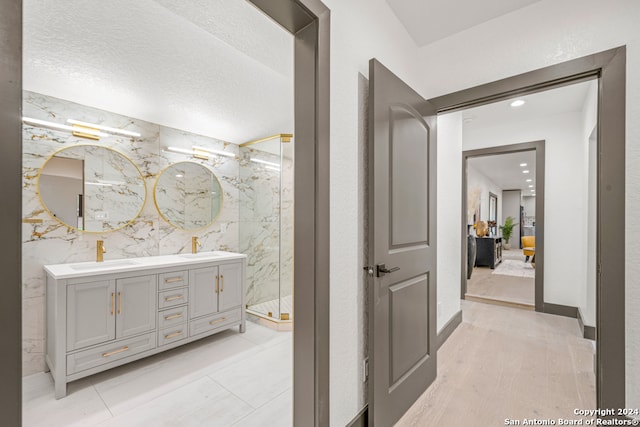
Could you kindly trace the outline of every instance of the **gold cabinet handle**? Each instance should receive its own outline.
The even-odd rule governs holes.
[[[103,352],[102,357],[107,357],[124,352],[129,350],[129,346],[125,346],[121,348],[110,352],[104,353]]]
[[[111,310],[110,312],[112,316],[114,315],[115,299],[115,293],[112,292],[111,295]]]
[[[217,295],[219,292],[219,276],[216,275],[216,279],[215,292]]]
[[[174,283],[183,281],[183,278],[181,277],[172,277],[174,278],[169,278],[165,279],[165,283]]]
[[[182,330],[177,332],[173,333],[166,335],[165,334],[165,339],[170,339],[178,336],[183,334]]]
[[[224,292],[224,275],[219,276],[221,277],[221,288],[220,292]]]
[[[118,314],[121,314],[122,312],[122,296],[121,292],[118,292]]]
[[[181,295],[178,295],[169,297],[165,297],[165,301],[167,302],[171,302],[172,301],[184,299],[184,297],[181,293]]]
[[[212,325],[222,322],[226,320],[226,317],[221,317],[223,318],[213,320],[208,323],[211,325]]]
[[[171,320],[183,317],[183,315],[182,313],[178,313],[176,314],[175,314],[167,316],[164,317],[165,320]]]

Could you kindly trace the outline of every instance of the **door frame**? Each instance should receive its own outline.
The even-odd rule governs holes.
[[[294,97],[296,146],[295,151],[297,167],[294,173],[296,208],[294,219],[294,266],[296,326],[294,333],[294,408],[293,419],[295,425],[329,425],[329,129],[329,74],[330,10],[319,0],[248,0],[294,35]],[[0,220],[4,242],[0,251],[0,267],[7,285],[0,300],[0,322],[6,326],[0,351],[1,376],[0,399],[4,420],[8,425],[22,425],[22,303],[21,299],[22,135],[22,0],[0,0],[0,89],[0,133],[3,142],[0,146],[0,180],[5,185]]]
[[[626,45],[582,57],[431,99],[440,113],[456,111],[518,96],[598,78],[598,107],[597,126],[598,132],[597,249],[596,310],[597,339],[596,344],[596,382],[597,402],[598,408],[624,408],[626,402],[625,355],[625,210],[626,66]]]
[[[462,244],[461,253],[461,299],[465,299],[467,288],[467,224],[468,220],[467,213],[467,159],[487,156],[530,151],[535,151],[536,161],[536,206],[535,210],[536,218],[536,261],[534,285],[535,293],[535,311],[543,312],[544,304],[544,211],[545,189],[545,140],[529,142],[462,151],[462,208],[461,213],[463,234],[461,240]]]

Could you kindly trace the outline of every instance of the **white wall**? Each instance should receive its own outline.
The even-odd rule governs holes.
[[[605,2],[594,0],[543,0],[523,9],[497,18],[427,46],[421,49],[423,76],[421,94],[432,97],[449,93],[623,45],[627,45],[626,176],[626,294],[626,347],[627,407],[640,407],[640,314],[640,264],[636,260],[640,247],[640,192],[640,84],[640,32],[637,27],[640,14],[640,2],[633,0],[616,0]]]
[[[439,332],[460,309],[461,251],[462,230],[460,221],[462,182],[461,157],[462,145],[462,112],[438,116],[437,127],[438,146],[437,151],[437,243],[438,247],[437,262],[437,299],[438,303],[437,322],[437,328]]]
[[[365,297],[362,267],[356,260],[362,259],[362,220],[364,205],[359,196],[364,189],[361,178],[365,160],[358,142],[362,137],[362,104],[366,98],[361,94],[363,83],[359,81],[359,74],[368,78],[368,60],[375,57],[414,88],[420,80],[421,71],[416,58],[419,51],[384,0],[324,0],[325,4],[331,9],[331,84],[330,101],[331,175],[330,288],[330,422],[331,426],[345,426],[365,404],[365,384],[362,377],[362,351],[365,332],[363,321]]]

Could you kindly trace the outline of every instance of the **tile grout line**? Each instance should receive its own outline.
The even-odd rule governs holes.
[[[219,382],[210,376],[210,374],[207,374],[206,377],[213,382],[218,385],[229,393],[236,398],[250,406],[253,409],[248,415],[254,412],[259,408],[262,406],[260,406],[256,407],[239,396]]]
[[[259,409],[263,408],[269,404],[270,404],[275,400],[286,393],[292,393],[293,391],[292,387],[289,387],[284,391],[278,394],[271,399],[266,402],[253,410],[253,411],[243,417],[232,424],[231,427],[232,427],[237,424],[246,419],[252,414],[259,410]]]

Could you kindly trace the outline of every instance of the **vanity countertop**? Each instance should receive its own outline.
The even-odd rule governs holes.
[[[150,269],[196,265],[213,261],[224,261],[247,258],[245,254],[220,251],[213,251],[209,252],[201,252],[194,254],[180,254],[109,260],[102,262],[84,262],[49,265],[43,266],[47,273],[55,279],[65,279],[91,276],[109,273],[116,273],[132,271],[138,271]]]

